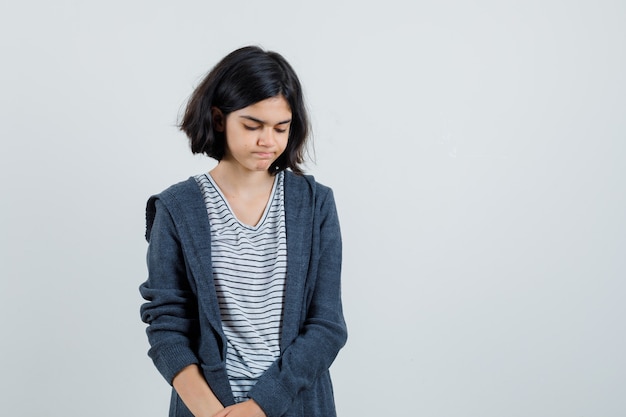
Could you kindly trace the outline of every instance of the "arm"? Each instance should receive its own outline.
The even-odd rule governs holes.
[[[313,231],[313,243],[309,268],[306,279],[305,298],[306,314],[298,335],[289,346],[284,349],[281,355],[263,375],[248,395],[257,402],[268,416],[281,416],[287,411],[300,391],[311,386],[323,373],[327,372],[338,352],[347,340],[347,332],[342,310],[340,277],[341,273],[341,240],[339,223],[332,193],[329,189],[326,194],[318,196],[319,200],[316,207],[317,229]]]
[[[173,385],[178,394],[192,414],[197,417],[208,417],[213,416],[219,411],[224,409],[224,408],[211,389],[201,373],[197,365],[193,364],[188,366],[175,376],[173,380]]]
[[[210,388],[199,369],[198,365],[199,361],[193,348],[195,340],[198,336],[198,313],[196,296],[187,276],[183,252],[172,217],[162,202],[155,200],[156,213],[150,230],[147,260],[148,268],[148,280],[140,286],[140,292],[147,301],[141,308],[141,319],[148,324],[147,333],[151,347],[149,353],[157,368],[168,382],[173,386],[185,404],[195,416],[212,416],[223,407]]]

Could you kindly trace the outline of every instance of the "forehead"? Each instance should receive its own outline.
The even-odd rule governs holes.
[[[269,122],[274,122],[283,121],[291,117],[291,110],[289,104],[285,98],[281,95],[262,100],[249,106],[245,107],[232,113],[238,116],[252,116],[255,118]]]

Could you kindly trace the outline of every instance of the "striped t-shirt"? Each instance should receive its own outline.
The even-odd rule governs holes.
[[[226,362],[227,372],[236,402],[246,401],[248,392],[263,372],[273,363],[280,353],[279,345],[287,261],[285,217],[284,212],[284,173],[276,174],[269,202],[258,224],[254,226],[242,224],[235,216],[222,192],[209,174],[202,174],[195,177],[201,189],[207,209],[211,228],[211,243],[213,274],[224,332],[227,339],[227,355]]]

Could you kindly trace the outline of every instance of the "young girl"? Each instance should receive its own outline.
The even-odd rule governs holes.
[[[173,186],[150,198],[147,205],[148,279],[139,289],[146,302],[141,308],[141,319],[148,324],[149,355],[162,375],[173,386],[169,416],[256,417],[329,417],[336,416],[329,368],[347,338],[340,293],[341,237],[332,191],[301,172],[303,154],[309,128],[301,87],[295,72],[281,55],[254,47],[245,47],[229,54],[213,68],[191,96],[180,127],[189,136],[192,153],[203,153],[219,161],[214,169]]]

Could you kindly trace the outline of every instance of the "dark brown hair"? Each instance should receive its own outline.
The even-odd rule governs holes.
[[[298,174],[303,174],[299,166],[303,162],[305,147],[310,128],[308,115],[305,106],[302,88],[295,72],[286,60],[278,53],[264,50],[255,46],[248,46],[233,51],[221,60],[208,74],[191,95],[179,128],[186,133],[190,141],[190,146],[193,153],[203,153],[219,161],[223,158],[225,150],[225,138],[223,132],[215,131],[211,108],[216,107],[226,116],[232,112],[272,97],[283,96],[289,104],[292,115],[287,146],[285,150],[271,165],[268,170],[272,175],[287,168]]]

